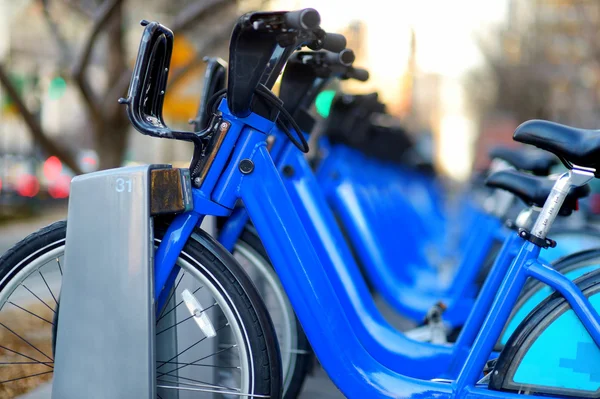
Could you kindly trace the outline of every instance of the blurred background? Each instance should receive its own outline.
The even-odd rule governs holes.
[[[191,155],[191,145],[173,140],[157,140],[135,133],[117,99],[126,94],[142,30],[140,19],[158,20],[175,32],[175,43],[164,113],[170,127],[184,127],[197,111],[204,70],[203,56],[219,56],[227,60],[229,35],[237,16],[252,9],[294,9],[312,6],[320,11],[325,29],[345,34],[357,57],[355,65],[369,69],[371,78],[367,83],[342,82],[340,90],[350,93],[378,92],[391,114],[397,117],[410,133],[430,145],[436,168],[449,181],[461,182],[488,165],[487,149],[497,144],[514,145],[511,134],[519,123],[532,118],[543,118],[584,128],[600,128],[600,0],[372,0],[366,1],[326,0],[0,0],[0,254],[4,252],[17,240],[45,224],[65,216],[70,180],[76,174],[137,163],[170,163],[186,167]],[[600,210],[598,195],[592,198],[592,206]]]
[[[320,9],[325,29],[345,33],[357,57],[356,65],[366,67],[372,74],[368,84],[349,82],[341,88],[348,92],[378,91],[391,113],[399,117],[413,134],[431,137],[437,168],[452,179],[464,180],[487,163],[487,148],[498,142],[512,145],[511,133],[520,122],[530,118],[546,118],[587,128],[596,128],[599,115],[600,53],[596,45],[599,36],[600,2],[593,0],[461,0],[449,2],[440,0],[398,1],[372,0],[368,3],[333,0],[322,2],[299,0],[105,0],[0,0],[0,201],[3,214],[48,206],[67,197],[72,174],[134,162],[186,162],[191,150],[185,143],[151,139],[132,132],[122,107],[115,101],[126,92],[141,30],[138,23],[143,18],[158,20],[175,30],[176,40],[165,115],[171,124],[185,124],[197,110],[205,54],[227,58],[227,44],[233,22],[239,14],[251,9],[290,9],[312,6]]]
[[[227,59],[227,44],[233,22],[241,13],[253,9],[289,9],[313,6],[321,12],[325,29],[345,33],[357,57],[356,65],[368,68],[372,76],[367,84],[348,82],[341,87],[349,93],[377,91],[392,113],[414,134],[431,140],[438,170],[453,179],[464,180],[487,163],[487,148],[499,142],[512,146],[511,133],[520,122],[530,118],[546,118],[587,128],[596,128],[599,115],[600,53],[596,44],[599,37],[600,2],[593,0],[439,0],[401,1],[372,0],[368,2],[283,0],[0,0],[0,209],[3,217],[32,212],[65,201],[73,174],[135,162],[187,162],[191,150],[185,143],[147,138],[133,132],[117,99],[126,92],[141,30],[138,21],[144,18],[158,20],[175,30],[176,40],[165,111],[170,124],[185,125],[197,110],[205,54]]]

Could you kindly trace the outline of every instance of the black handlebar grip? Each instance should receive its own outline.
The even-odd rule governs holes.
[[[363,82],[367,81],[369,78],[369,73],[366,69],[358,68],[351,68],[347,73],[347,77],[351,79],[354,79]]]
[[[321,20],[320,15],[317,10],[311,8],[307,8],[301,10],[288,12],[285,14],[284,19],[287,26],[294,29],[313,30],[317,29],[319,27]]]
[[[341,64],[345,66],[351,66],[355,59],[355,55],[353,51],[349,49],[343,49],[339,54],[339,59]]]
[[[332,33],[327,33],[323,41],[322,48],[333,52],[338,53],[342,51],[346,48],[346,39],[344,35]]]
[[[355,56],[352,50],[348,49],[345,49],[338,53],[336,53],[327,51],[325,55],[325,62],[330,65],[336,65],[349,66],[355,61]]]

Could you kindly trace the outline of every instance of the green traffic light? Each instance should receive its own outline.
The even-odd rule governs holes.
[[[327,118],[329,115],[332,103],[336,93],[334,90],[328,90],[320,93],[316,98],[315,102],[315,106],[317,111],[323,118]]]
[[[54,100],[59,99],[63,96],[66,91],[66,85],[67,87],[66,81],[61,77],[59,76],[52,79],[49,85],[48,92],[50,99]]]

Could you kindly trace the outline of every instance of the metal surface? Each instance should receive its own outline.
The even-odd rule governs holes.
[[[594,172],[586,170],[573,169],[561,175],[556,181],[552,190],[545,203],[543,208],[536,221],[531,232],[532,234],[541,239],[545,239],[563,203],[571,188],[582,186],[594,178]]]
[[[497,398],[511,396],[475,385],[499,335],[528,276],[527,265],[539,256],[540,248],[530,243],[513,238],[513,248],[522,247],[503,278],[499,267],[487,286],[499,284],[497,296],[492,291],[479,305],[482,328],[474,340],[471,350],[465,353],[464,361],[456,361],[457,377],[455,381],[443,380],[427,381],[410,378],[396,372],[376,359],[359,337],[360,330],[344,309],[334,283],[324,267],[321,257],[304,225],[293,200],[290,196],[265,145],[265,133],[254,128],[243,128],[244,121],[232,119],[233,128],[240,131],[230,162],[226,169],[212,172],[221,174],[214,191],[202,193],[225,206],[238,197],[242,199],[249,215],[266,249],[311,344],[320,362],[336,385],[347,397],[394,398],[410,398],[435,397],[439,399],[452,398]],[[243,158],[253,159],[255,170],[250,175],[242,175],[236,164]],[[513,249],[506,252],[504,268],[514,253]],[[195,212],[203,214],[203,205],[195,203]],[[491,301],[491,306],[484,308],[485,301]]]
[[[87,399],[156,398],[154,349],[155,323],[153,300],[152,244],[153,232],[149,206],[149,176],[151,169],[159,167],[146,165],[108,170],[80,176],[73,179],[69,203],[66,248],[54,372],[53,399],[80,399],[83,391]]]
[[[318,358],[336,385],[349,397],[394,398],[416,396],[428,397],[434,395],[441,399],[451,397],[451,387],[447,384],[437,384],[409,379],[386,368],[372,358],[354,335],[352,327],[342,310],[336,294],[317,256],[264,145],[259,144],[253,155],[255,173],[244,176],[241,188],[242,198],[280,277],[284,287]]]

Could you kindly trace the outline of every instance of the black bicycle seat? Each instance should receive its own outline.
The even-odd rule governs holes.
[[[497,158],[506,162],[517,169],[530,172],[539,176],[546,176],[550,174],[551,168],[559,163],[559,160],[552,154],[548,152],[539,150],[533,148],[529,149],[525,148],[514,148],[502,146],[496,146],[489,153],[490,158]]]
[[[516,130],[513,136],[514,140],[532,145],[553,153],[563,160],[576,165],[584,167],[596,168],[600,167],[600,130],[592,130],[580,129],[552,122],[540,120],[531,120],[520,125]]]
[[[486,185],[493,188],[502,189],[512,193],[528,205],[533,206],[542,207],[550,193],[554,185],[555,181],[547,178],[538,177],[521,172],[510,170],[506,170],[494,173],[487,178]],[[578,209],[578,199],[585,197],[590,193],[589,185],[572,188],[559,212],[561,216],[569,216],[573,211]]]

